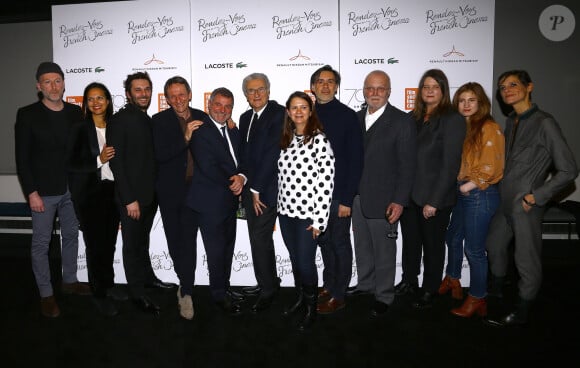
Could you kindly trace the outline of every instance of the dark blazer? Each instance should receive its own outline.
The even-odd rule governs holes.
[[[194,170],[192,180],[187,198],[187,206],[200,213],[206,213],[214,215],[228,215],[238,207],[238,196],[234,196],[229,188],[231,176],[239,173],[228,147],[220,131],[208,116],[203,123],[192,135],[189,146],[194,160]],[[237,157],[239,157],[240,134],[238,128],[226,129]]]
[[[457,195],[456,184],[461,162],[463,144],[466,132],[466,123],[464,117],[453,110],[441,116],[432,117],[428,122],[416,121],[417,133],[417,169],[412,194],[413,201],[421,207],[428,204],[438,209],[451,207],[456,203]]]
[[[15,153],[18,176],[24,193],[26,197],[36,190],[41,196],[60,195],[64,194],[67,189],[66,155],[67,151],[66,147],[71,126],[82,119],[82,113],[80,107],[64,102],[64,109],[60,112],[54,112],[49,109],[40,101],[21,108],[17,112],[15,127]],[[58,120],[53,121],[50,116],[55,116]]]
[[[275,207],[277,196],[277,171],[278,173],[277,163],[280,152],[280,143],[284,121],[285,107],[274,101],[269,101],[259,118],[255,127],[252,127],[252,135],[247,143],[246,140],[249,126],[254,113],[253,108],[245,112],[240,116],[240,133],[241,139],[240,162],[240,171],[249,179],[246,184],[244,190],[254,189],[260,193],[260,200],[265,203],[267,207]]]
[[[172,107],[152,116],[152,122],[154,149],[157,166],[156,190],[160,206],[178,206],[183,204],[186,196],[187,186],[185,180],[187,165],[187,157],[189,146],[185,141],[183,132],[176,114]],[[207,114],[201,110],[190,108],[191,120],[207,120]]]
[[[409,115],[389,104],[388,104],[382,114],[366,133],[365,123],[366,109],[359,111],[357,115],[363,131],[364,147],[364,165],[359,187],[360,201],[363,214],[366,218],[384,219],[386,209],[390,203],[396,203],[406,207],[409,201],[415,173],[416,163],[416,128],[414,122]]]
[[[100,153],[95,125],[92,121],[85,120],[75,123],[72,128],[69,137],[67,160],[69,183],[69,187],[73,201],[78,204],[83,202],[86,199],[95,195],[99,192],[99,186],[100,176],[97,167],[97,157]]]
[[[154,190],[155,180],[155,162],[151,124],[151,119],[148,115],[133,104],[127,104],[113,116],[107,127],[107,145],[115,148],[115,157],[109,161],[111,169],[115,178],[116,190],[120,205],[124,206],[137,200],[142,205],[149,205],[155,202]]]

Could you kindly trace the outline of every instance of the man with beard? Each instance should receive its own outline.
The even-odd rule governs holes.
[[[33,230],[31,248],[32,267],[41,298],[41,315],[52,318],[60,316],[60,310],[54,296],[50,276],[48,253],[55,215],[58,214],[62,239],[62,261],[63,283],[61,288],[63,293],[87,295],[91,293],[88,285],[79,283],[77,277],[78,237],[78,224],[67,183],[66,158],[66,145],[69,132],[72,124],[82,119],[81,109],[77,106],[64,102],[63,97],[65,89],[64,74],[60,66],[52,62],[43,62],[38,66],[36,77],[40,100],[18,110],[15,127],[15,144],[17,171],[22,188],[31,209],[32,225]]]
[[[119,205],[123,243],[123,262],[128,286],[133,302],[144,311],[157,314],[161,308],[145,294],[145,288],[172,289],[175,285],[163,282],[156,277],[153,271],[149,254],[149,237],[157,207],[154,188],[156,171],[151,124],[151,118],[146,114],[151,101],[152,83],[147,72],[138,72],[128,76],[124,83],[125,91],[128,103],[114,115],[107,131],[107,142],[114,147],[116,155],[110,162],[116,183],[116,198]]]

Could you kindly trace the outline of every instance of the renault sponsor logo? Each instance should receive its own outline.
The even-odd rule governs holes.
[[[476,63],[480,60],[468,57],[462,52],[457,49],[455,45],[452,45],[451,49],[442,53],[440,58],[433,58],[428,61],[432,64],[451,63]]]

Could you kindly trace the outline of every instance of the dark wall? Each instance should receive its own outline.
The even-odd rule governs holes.
[[[496,0],[495,36],[494,43],[494,82],[503,71],[515,69],[524,69],[528,71],[534,83],[533,100],[542,109],[552,114],[560,124],[565,136],[575,155],[576,160],[580,165],[580,127],[579,114],[576,110],[576,104],[580,102],[578,97],[580,86],[580,2],[576,0],[559,0],[555,1],[537,0],[520,1],[516,0]],[[538,21],[543,10],[554,3],[565,6],[574,13],[576,25],[574,33],[564,41],[554,42],[545,38],[539,30]],[[494,100],[494,116],[502,125],[505,118]],[[575,190],[571,199],[580,200],[580,191]],[[569,188],[563,196],[571,193],[576,188]],[[580,188],[580,180],[577,179],[576,186]]]
[[[34,102],[36,97],[36,86],[35,73],[39,62],[52,59],[52,35],[51,24],[48,20],[42,22],[31,22],[7,24],[0,24],[0,45],[2,45],[2,56],[0,60],[0,67],[3,79],[0,91],[0,174],[13,174],[17,171],[14,159],[14,126],[17,108]]]

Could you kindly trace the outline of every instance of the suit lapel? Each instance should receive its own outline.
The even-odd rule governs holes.
[[[89,138],[90,148],[92,156],[98,156],[100,153],[98,140],[97,135],[97,130],[93,123],[89,122],[87,122],[88,126],[87,126]]]

